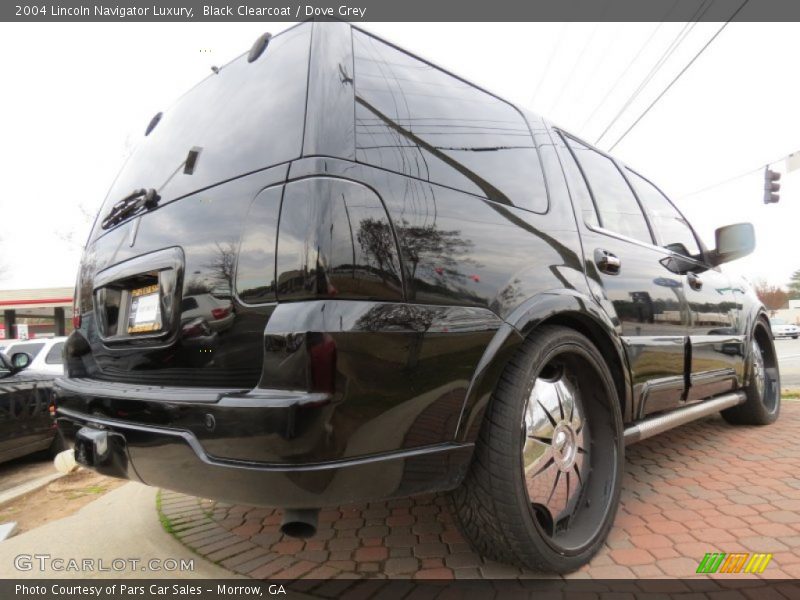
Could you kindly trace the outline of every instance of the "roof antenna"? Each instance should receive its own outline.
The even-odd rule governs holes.
[[[219,67],[213,65],[212,64],[211,69],[215,74],[218,74],[220,70]]]

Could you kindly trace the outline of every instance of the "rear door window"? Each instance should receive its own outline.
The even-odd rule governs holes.
[[[572,138],[567,138],[586,179],[597,208],[600,226],[608,230],[642,242],[654,243],[646,220],[638,202],[626,180],[614,162],[606,156]]]

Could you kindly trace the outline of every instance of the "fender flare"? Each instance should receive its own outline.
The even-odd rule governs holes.
[[[559,289],[542,293],[532,297],[520,305],[504,319],[504,323],[497,331],[485,351],[475,370],[466,395],[456,431],[455,440],[462,442],[474,442],[477,438],[486,408],[507,362],[529,334],[543,323],[550,322],[573,327],[591,339],[605,356],[612,352],[612,358],[620,368],[614,379],[621,397],[623,421],[629,421],[633,413],[630,371],[620,336],[620,328],[615,324],[595,301],[575,290]]]

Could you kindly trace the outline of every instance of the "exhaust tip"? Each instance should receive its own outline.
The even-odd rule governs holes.
[[[280,530],[283,534],[291,537],[304,539],[312,537],[316,534],[317,530],[319,509],[288,509],[284,511],[283,519],[280,526]]]

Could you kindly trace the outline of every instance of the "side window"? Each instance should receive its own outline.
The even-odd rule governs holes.
[[[632,191],[620,171],[612,160],[596,151],[573,139],[567,140],[574,152],[587,180],[599,214],[600,227],[648,243],[653,242],[645,217]]]
[[[412,177],[447,186],[540,213],[548,211],[548,197],[539,156],[527,122],[517,108],[437,68],[358,30],[353,30],[355,81],[356,156],[358,161]]]
[[[568,150],[563,153],[563,167],[571,195],[574,201],[576,201],[581,211],[583,220],[587,225],[597,227],[600,225],[596,208],[593,201],[585,180],[573,156]]]
[[[55,344],[54,344],[48,352],[45,358],[45,364],[63,364],[62,353],[64,342],[60,342]]]
[[[651,183],[632,171],[628,170],[630,180],[654,228],[659,243],[674,252],[687,256],[696,256],[700,254],[700,249],[692,229],[683,217],[664,195]]]

